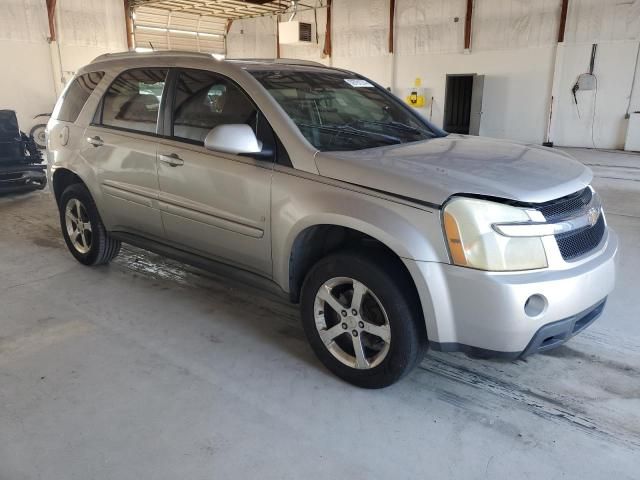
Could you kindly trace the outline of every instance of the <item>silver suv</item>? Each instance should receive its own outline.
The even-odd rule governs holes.
[[[79,71],[58,102],[48,127],[49,172],[60,213],[62,232],[71,253],[84,265],[106,264],[117,255],[122,241],[207,268],[223,262],[268,280],[300,305],[303,328],[316,355],[336,375],[358,386],[372,388],[388,386],[408,373],[420,360],[427,347],[485,357],[517,358],[558,346],[593,322],[601,313],[614,284],[617,237],[608,227],[588,169],[562,152],[531,145],[449,134],[435,127],[377,84],[355,73],[299,61],[217,61],[205,54],[167,52],[146,54],[127,53],[101,56]]]

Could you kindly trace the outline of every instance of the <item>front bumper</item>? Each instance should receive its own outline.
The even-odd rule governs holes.
[[[41,189],[46,186],[47,180],[45,170],[47,166],[38,164],[32,165],[15,165],[7,167],[0,167],[0,193],[8,193],[28,190]]]
[[[442,351],[459,351],[486,356],[516,358],[557,347],[592,323],[602,312],[605,300],[615,285],[615,262],[618,246],[617,235],[609,229],[606,237],[596,253],[581,261],[565,264],[563,268],[535,271],[502,273],[488,272],[433,262],[413,262],[408,266],[416,281],[421,298],[431,348]],[[530,317],[525,311],[525,304],[532,295],[543,296],[547,303],[542,311]]]

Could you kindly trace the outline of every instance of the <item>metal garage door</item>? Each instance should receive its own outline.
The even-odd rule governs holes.
[[[226,19],[210,16],[204,16],[195,14],[148,7],[137,7],[134,11],[134,31],[136,48],[141,48],[159,50],[181,50],[196,51],[208,53],[225,54]]]

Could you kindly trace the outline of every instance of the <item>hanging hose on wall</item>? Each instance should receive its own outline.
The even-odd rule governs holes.
[[[593,148],[596,148],[594,137],[594,132],[598,84],[598,80],[594,73],[595,62],[598,44],[593,44],[591,53],[590,64],[588,73],[583,73],[579,75],[576,82],[573,86],[571,90],[576,108],[578,118],[581,119],[581,117],[577,93],[580,91],[594,91],[594,101],[591,126],[591,139]]]

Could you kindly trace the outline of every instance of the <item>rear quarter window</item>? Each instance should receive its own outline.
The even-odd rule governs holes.
[[[75,78],[65,91],[57,103],[52,115],[53,119],[66,122],[75,122],[86,102],[104,76],[104,72],[93,72],[81,75]]]

